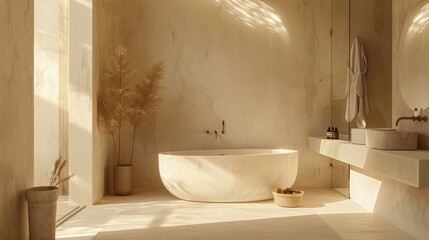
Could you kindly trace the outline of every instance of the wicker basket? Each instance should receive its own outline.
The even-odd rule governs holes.
[[[304,196],[304,191],[300,190],[296,190],[294,191],[299,191],[299,193],[287,194],[281,193],[277,193],[274,191],[272,192],[274,196],[274,200],[277,205],[283,207],[288,207],[290,208],[297,207],[301,206],[302,202],[303,194]]]

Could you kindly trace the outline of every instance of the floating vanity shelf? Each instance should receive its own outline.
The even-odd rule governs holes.
[[[310,150],[359,168],[375,172],[384,176],[412,186],[420,188],[424,188],[429,187],[429,151],[425,150],[402,151],[394,150],[380,150],[368,148],[364,145],[353,144],[348,141],[340,140],[330,140],[319,137],[308,137],[308,146]]]

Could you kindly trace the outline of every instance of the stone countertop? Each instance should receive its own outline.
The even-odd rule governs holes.
[[[418,188],[422,188],[429,187],[429,156],[429,150],[409,150],[405,151],[401,150],[381,150],[369,148],[364,145],[352,144],[351,142],[342,140],[332,140],[321,137],[308,137],[308,145],[309,149],[320,154],[363,169],[372,171],[381,175]]]

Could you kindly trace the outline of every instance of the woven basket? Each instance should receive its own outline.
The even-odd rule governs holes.
[[[303,194],[304,196],[304,191],[300,190],[296,190],[294,191],[299,191],[300,193],[289,194],[277,193],[274,191],[272,192],[274,196],[274,200],[277,205],[283,207],[288,207],[290,208],[297,207],[301,206],[302,202]]]

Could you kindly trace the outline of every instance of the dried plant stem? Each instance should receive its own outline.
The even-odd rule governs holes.
[[[111,135],[113,143],[115,156],[115,160],[117,164],[118,166],[119,164],[119,159],[116,149],[116,143],[114,135],[114,133],[115,132],[111,131]]]
[[[134,147],[136,130],[137,130],[137,125],[134,125],[133,128],[132,144],[131,152],[130,161],[130,165],[132,165],[133,159]]]
[[[58,180],[58,182],[53,186],[57,187],[62,183],[69,180],[71,178],[76,174],[71,174],[73,175],[70,175],[64,178]]]
[[[120,131],[121,127],[121,109],[119,112],[119,120],[118,127],[119,125],[118,141],[118,156],[117,165],[120,165],[120,161],[121,147],[121,129]]]
[[[121,151],[121,132],[122,114],[122,106],[123,102],[122,95],[122,82],[123,84],[122,72],[123,68],[122,64],[122,60],[120,57],[119,62],[119,91],[120,89],[119,98],[119,120],[118,124],[119,128],[118,137],[118,164],[116,165],[120,165]]]
[[[54,162],[54,169],[51,173],[50,181],[50,185],[53,186],[57,187],[64,182],[68,181],[70,178],[74,176],[74,174],[68,175],[67,177],[61,178],[62,172],[63,171],[66,164],[67,160],[63,160],[61,156]]]
[[[98,96],[99,118],[100,127],[104,129],[112,137],[115,156],[115,163],[119,166],[133,165],[133,160],[137,130],[153,113],[153,109],[158,106],[162,100],[158,95],[161,87],[159,82],[163,75],[164,71],[163,61],[159,62],[146,69],[144,76],[139,79],[136,84],[132,85],[133,81],[131,77],[136,71],[128,66],[128,50],[119,44],[110,60],[110,67],[107,71],[107,75],[105,79],[105,84]],[[129,160],[121,159],[123,140],[122,131],[126,124],[130,124],[133,132],[132,135],[131,152]]]

